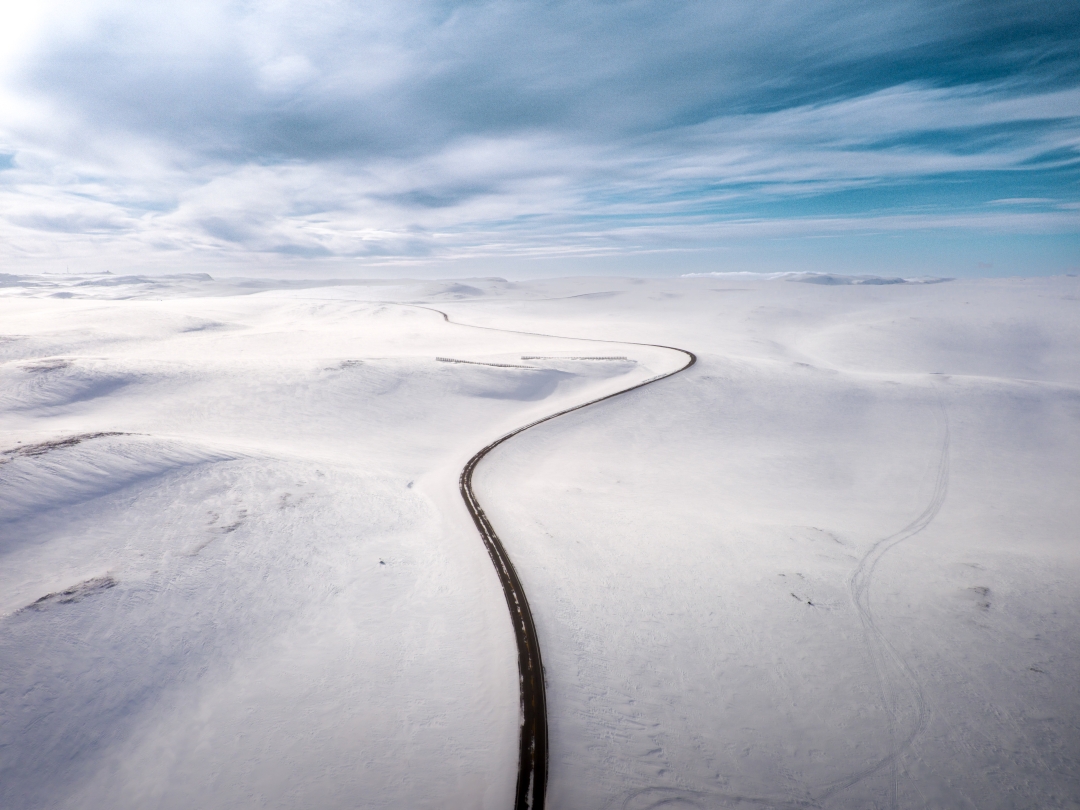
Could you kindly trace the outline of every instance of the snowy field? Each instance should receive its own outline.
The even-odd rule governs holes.
[[[477,469],[474,489],[517,567],[536,619],[546,671],[550,752],[548,807],[568,810],[730,808],[1080,808],[1080,278],[891,283],[817,276],[425,282],[295,282],[62,275],[0,278],[0,808],[508,808],[513,805],[519,722],[517,656],[503,592],[457,489],[460,469],[481,446],[525,423],[681,368],[686,356],[651,343],[694,351],[698,363],[675,376],[535,427],[494,450]]]

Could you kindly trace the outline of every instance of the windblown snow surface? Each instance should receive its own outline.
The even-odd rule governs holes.
[[[493,450],[476,471],[474,489],[519,571],[537,623],[548,683],[549,808],[1080,808],[1080,279],[924,282],[803,276],[423,282],[274,282],[187,276],[0,276],[0,806],[7,808],[511,808],[519,721],[517,655],[502,591],[457,489],[459,470],[477,449],[517,426],[682,367],[686,355],[633,343],[672,345],[697,353],[697,365],[664,381],[539,425]]]

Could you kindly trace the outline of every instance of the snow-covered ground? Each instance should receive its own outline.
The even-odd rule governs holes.
[[[475,490],[516,564],[535,614],[548,677],[551,808],[756,807],[1080,807],[1080,278],[897,283],[795,275],[503,282],[260,282],[202,277],[0,276],[0,806],[16,808],[511,807],[519,718],[516,652],[500,585],[456,489],[459,469],[479,447],[519,425],[681,367],[684,355],[628,342],[677,346],[697,353],[698,364],[674,377],[536,427],[494,450],[476,471]]]

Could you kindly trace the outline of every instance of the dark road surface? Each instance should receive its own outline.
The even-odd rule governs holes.
[[[479,532],[499,577],[508,606],[517,644],[522,714],[515,810],[544,810],[548,761],[548,735],[544,673],[536,629],[525,592],[512,562],[473,491],[472,480],[476,467],[490,451],[511,438],[537,425],[654,383],[685,370],[696,363],[697,357],[689,351],[660,345],[580,338],[566,338],[574,340],[644,346],[667,349],[683,353],[689,358],[685,365],[674,371],[651,378],[628,388],[552,414],[513,430],[478,451],[466,464],[459,478],[460,492]],[[456,325],[547,337],[567,337],[463,324]],[[448,323],[453,323],[445,312],[428,307],[419,307],[440,313]]]

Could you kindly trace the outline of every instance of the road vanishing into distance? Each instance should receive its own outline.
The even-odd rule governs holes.
[[[511,559],[473,491],[472,480],[476,467],[489,452],[513,437],[540,424],[641,388],[686,370],[696,363],[697,356],[688,350],[663,345],[580,338],[471,325],[452,321],[446,313],[430,307],[411,305],[438,313],[449,323],[466,327],[547,337],[666,349],[686,354],[687,362],[676,370],[656,376],[617,392],[562,410],[515,429],[492,442],[477,452],[464,467],[459,478],[460,493],[482,539],[498,575],[506,599],[517,644],[522,722],[520,733],[518,771],[514,810],[544,810],[548,763],[548,731],[544,674],[540,648],[533,618],[525,592]]]
[[[518,773],[514,810],[544,810],[548,767],[548,734],[544,672],[536,629],[526,594],[510,557],[474,493],[472,483],[476,467],[493,449],[526,430],[564,415],[622,395],[685,371],[698,361],[694,352],[664,345],[545,334],[462,323],[451,320],[445,311],[412,303],[408,305],[440,314],[446,322],[457,326],[533,336],[665,349],[685,354],[687,362],[678,369],[651,378],[617,392],[556,412],[513,430],[485,446],[469,459],[459,478],[460,493],[482,539],[500,579],[509,610],[517,644],[522,718],[519,747]],[[914,718],[904,718],[902,709],[890,705],[894,735],[902,738],[886,756],[853,774],[822,787],[810,802],[816,804],[895,763],[926,724],[927,710],[919,683],[907,663],[902,660],[877,627],[868,600],[870,580],[880,558],[893,547],[922,531],[938,514],[947,492],[949,475],[949,419],[942,404],[944,436],[931,504],[913,521],[898,532],[874,543],[861,559],[849,582],[852,599],[864,626],[868,649],[883,687],[898,700],[906,691]],[[778,801],[758,796],[713,796],[749,804],[802,810],[807,805],[806,801]],[[911,726],[905,735],[898,728],[907,725]],[[897,797],[893,791],[892,806],[897,807]]]

